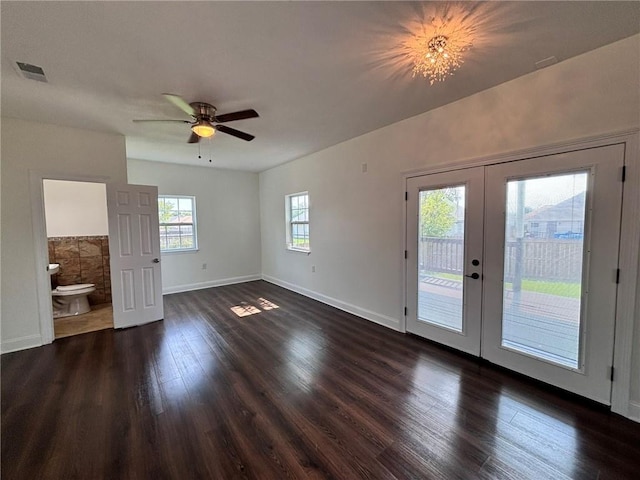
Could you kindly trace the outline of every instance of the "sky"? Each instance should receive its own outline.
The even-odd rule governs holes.
[[[586,172],[575,173],[534,178],[525,180],[525,207],[536,209],[545,205],[554,205],[585,191],[587,188],[587,181],[590,174]],[[513,180],[508,182],[508,200],[509,210],[514,209],[517,202],[517,180]]]

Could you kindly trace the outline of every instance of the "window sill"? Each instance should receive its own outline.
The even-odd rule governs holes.
[[[167,250],[161,251],[161,255],[170,254],[168,255],[179,254],[192,253],[196,253],[200,250],[196,248],[194,249],[181,249]]]
[[[311,253],[311,250],[309,249],[298,248],[287,245],[286,247],[287,251],[300,253],[309,254]]]

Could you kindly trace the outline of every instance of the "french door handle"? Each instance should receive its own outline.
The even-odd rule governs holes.
[[[151,261],[154,263],[158,263],[161,261],[157,258],[155,258]]]
[[[470,278],[475,279],[479,279],[480,277],[481,276],[477,273],[475,272],[469,275],[466,275],[464,276]]]

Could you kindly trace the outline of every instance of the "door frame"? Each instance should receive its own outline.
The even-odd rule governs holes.
[[[640,421],[640,404],[630,402],[632,374],[632,356],[636,294],[640,285],[639,277],[640,269],[640,224],[637,220],[637,213],[640,209],[640,128],[632,129],[587,137],[504,153],[456,161],[446,165],[442,163],[429,167],[424,167],[402,172],[402,196],[406,195],[408,178],[480,166],[486,166],[599,147],[624,143],[625,151],[626,180],[623,189],[619,256],[620,274],[620,282],[617,289],[614,341],[614,353],[613,364],[615,371],[611,397],[611,410],[616,413]],[[408,266],[403,254],[403,266],[402,299],[406,305],[408,297],[407,274]],[[407,201],[403,204],[402,238],[403,249],[407,244]],[[406,317],[402,313],[400,323],[400,331],[406,332]]]
[[[36,170],[30,170],[29,175],[32,221],[35,253],[36,284],[41,341],[43,345],[52,343],[54,339],[54,331],[52,301],[49,275],[44,267],[48,263],[48,249],[46,229],[46,222],[44,200],[44,191],[43,180],[77,181],[79,182],[108,184],[111,178],[107,176],[91,176]]]

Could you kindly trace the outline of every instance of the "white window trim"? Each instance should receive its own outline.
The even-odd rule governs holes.
[[[309,220],[305,222],[294,222],[297,224],[308,224],[310,233],[310,217],[311,207],[310,196],[308,191],[303,191],[285,195],[285,219],[286,249],[289,251],[309,254],[311,252],[310,241],[310,234],[309,235],[309,248],[304,248],[293,246],[292,240],[291,225],[292,225],[291,218],[291,198],[302,195],[307,195],[307,207]]]
[[[196,197],[193,195],[183,195],[163,194],[159,194],[157,199],[164,198],[177,199],[184,198],[191,199],[192,203],[192,221],[191,225],[193,230],[194,246],[189,248],[180,248],[163,250],[161,246],[161,254],[163,255],[168,254],[193,253],[198,251],[197,219],[196,212],[197,211],[196,204]],[[164,223],[159,220],[159,227],[166,226],[184,225],[186,224]]]

